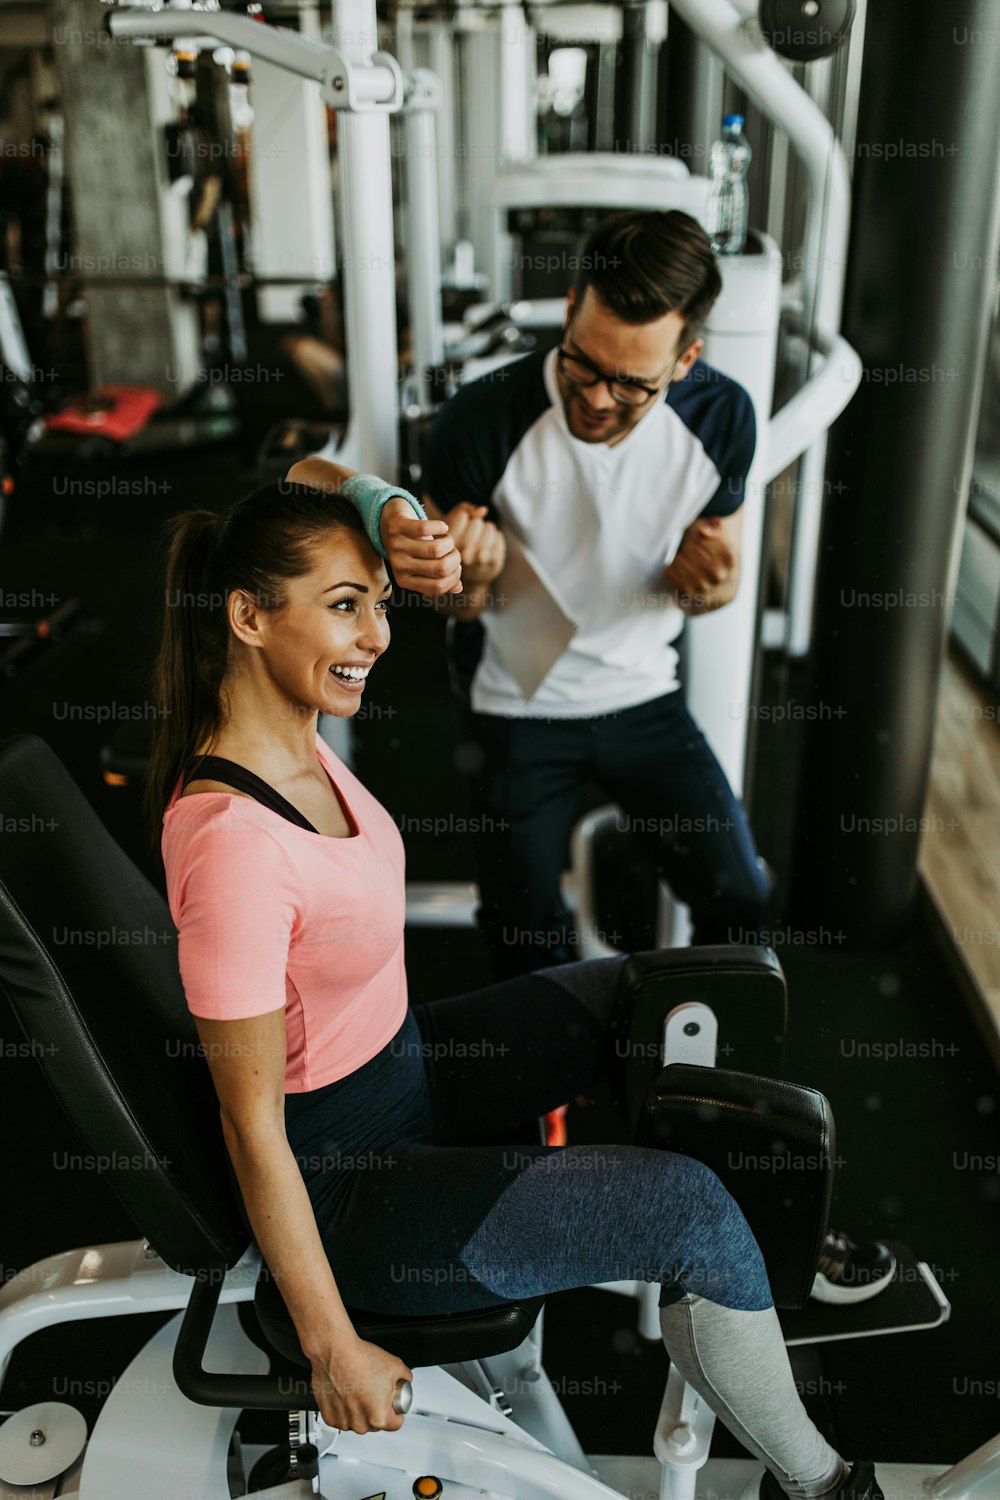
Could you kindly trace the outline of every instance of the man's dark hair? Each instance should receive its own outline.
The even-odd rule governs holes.
[[[631,324],[647,323],[674,311],[685,317],[679,347],[683,351],[691,344],[723,287],[709,237],[695,219],[680,210],[667,211],[626,211],[605,219],[590,233],[583,251],[576,282],[576,308],[581,306],[587,287],[619,318]]]

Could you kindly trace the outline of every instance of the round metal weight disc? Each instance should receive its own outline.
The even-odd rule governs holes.
[[[84,1417],[72,1406],[59,1402],[43,1402],[22,1409],[0,1424],[0,1480],[9,1484],[26,1486],[43,1483],[66,1471],[79,1458],[87,1439],[87,1427]]]

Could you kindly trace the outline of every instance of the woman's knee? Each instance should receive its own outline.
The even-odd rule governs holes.
[[[684,1231],[670,1279],[664,1283],[661,1306],[683,1294],[697,1295],[732,1309],[757,1310],[773,1305],[762,1253],[739,1204],[713,1169],[695,1158],[669,1153],[677,1165],[672,1174],[671,1198],[682,1205]]]

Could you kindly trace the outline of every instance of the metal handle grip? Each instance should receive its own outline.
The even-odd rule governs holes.
[[[412,1384],[408,1381],[402,1381],[393,1399],[393,1410],[399,1414],[405,1415],[410,1409],[412,1402]]]

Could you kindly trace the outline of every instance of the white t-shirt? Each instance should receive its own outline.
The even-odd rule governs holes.
[[[556,350],[527,356],[461,388],[439,413],[429,438],[423,487],[442,512],[463,500],[490,506],[490,518],[515,530],[549,576],[578,630],[533,696],[526,701],[490,637],[490,610],[473,622],[456,621],[454,640],[459,676],[467,681],[478,643],[481,647],[471,680],[471,706],[477,712],[519,718],[582,718],[635,706],[676,689],[678,656],[674,645],[686,616],[665,594],[661,571],[674,557],[687,526],[699,515],[729,515],[743,503],[743,483],[754,452],[755,426],[751,397],[736,382],[698,361],[683,381],[673,383],[624,438],[612,446],[577,440],[569,430],[556,380]]]

